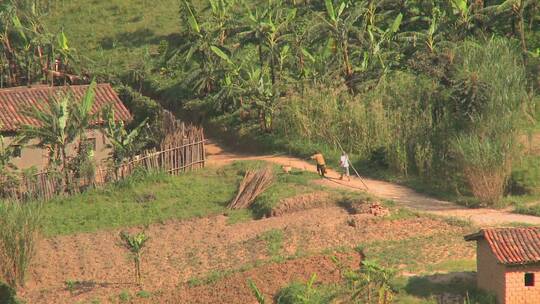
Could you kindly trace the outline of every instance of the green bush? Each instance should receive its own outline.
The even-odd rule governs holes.
[[[509,192],[513,194],[540,194],[540,158],[530,156],[532,157],[525,157],[520,161],[516,163],[512,171],[509,183]]]
[[[331,302],[337,295],[334,289],[329,286],[315,286],[316,275],[314,275],[307,283],[295,282],[285,287],[276,295],[275,300],[277,304],[326,304]]]
[[[161,131],[163,122],[162,113],[163,110],[160,104],[156,101],[137,92],[130,87],[121,85],[117,87],[118,93],[120,98],[134,116],[133,120],[128,127],[132,128],[138,126],[146,119],[149,125],[149,129],[153,136],[152,138],[155,144],[160,143],[160,135],[164,133]]]
[[[530,101],[525,90],[526,86],[526,79],[524,67],[521,57],[513,45],[504,39],[491,39],[482,44],[468,40],[455,49],[458,55],[454,80],[454,97],[450,106],[450,111],[454,111],[455,117],[453,123],[456,129],[457,133],[451,142],[452,150],[460,162],[460,168],[466,178],[474,196],[484,203],[495,203],[499,201],[503,194],[511,169],[513,161],[519,158],[520,150],[516,139],[520,133],[524,131],[523,121]]]
[[[6,284],[0,282],[0,303],[5,304],[17,304],[19,303],[17,299],[16,298],[16,294],[15,290]]]

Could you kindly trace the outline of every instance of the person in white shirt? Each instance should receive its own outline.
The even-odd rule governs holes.
[[[341,174],[340,179],[343,180],[344,175],[346,176],[348,181],[350,181],[349,166],[349,160],[348,155],[344,152],[343,152],[340,158],[340,172]]]

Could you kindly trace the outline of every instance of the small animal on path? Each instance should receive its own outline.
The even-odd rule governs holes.
[[[289,174],[292,170],[292,166],[288,165],[283,165],[282,168],[285,173]]]

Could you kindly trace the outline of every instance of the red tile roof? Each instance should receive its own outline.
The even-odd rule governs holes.
[[[540,227],[528,227],[526,228],[498,228],[482,229],[477,233],[465,236],[465,240],[470,241],[484,239],[488,242],[491,250],[497,259],[499,263],[507,265],[520,265],[538,263],[540,262]]]
[[[55,95],[63,95],[69,90],[77,100],[81,100],[90,85],[75,85],[73,86],[57,86],[53,87],[49,86],[19,87],[14,88],[0,89],[0,131],[15,131],[21,126],[27,124],[34,125],[38,123],[23,114],[25,110],[30,109],[34,106],[41,109],[48,98]],[[116,119],[127,121],[131,119],[131,115],[114,90],[109,84],[98,84],[95,89],[95,96],[92,114],[97,113],[107,105],[109,104],[113,107]],[[101,121],[95,121],[98,125]]]

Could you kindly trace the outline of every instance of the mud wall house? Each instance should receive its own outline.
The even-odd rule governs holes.
[[[35,106],[40,109],[44,109],[46,101],[53,96],[61,96],[70,93],[76,101],[80,101],[90,85],[78,85],[76,86],[61,86],[57,87],[45,86],[23,87],[0,89],[0,132],[7,144],[12,143],[16,137],[21,125],[36,125],[37,122],[24,115],[25,111]],[[92,113],[101,112],[105,107],[110,106],[114,109],[115,118],[127,122],[132,118],[128,110],[121,101],[117,94],[109,84],[98,84],[95,89],[95,98]],[[23,147],[17,147],[15,157],[12,162],[16,166],[21,169],[35,167],[39,170],[43,170],[49,163],[49,150],[34,147],[38,140],[33,140]],[[100,128],[101,121],[97,120],[92,122],[92,126],[86,130],[87,139],[93,147],[95,161],[99,164],[108,158],[110,152],[107,146],[108,140]],[[75,143],[68,148],[68,156],[74,156],[79,143]]]
[[[529,227],[527,228],[494,228],[481,230],[477,233],[465,236],[465,241],[477,241],[477,286],[497,296],[498,304],[540,304],[540,227]]]

